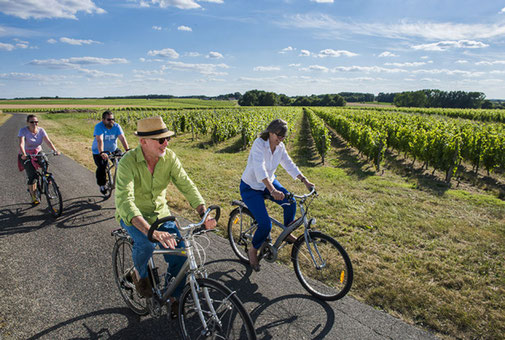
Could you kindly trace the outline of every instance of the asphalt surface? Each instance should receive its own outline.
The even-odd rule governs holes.
[[[114,197],[104,202],[95,183],[94,174],[64,155],[50,158],[50,167],[61,190],[64,201],[63,215],[57,219],[50,217],[44,198],[39,206],[33,207],[26,190],[24,172],[19,172],[16,165],[17,149],[17,133],[25,124],[26,115],[15,114],[0,129],[0,280],[0,339],[180,339],[177,322],[149,316],[139,317],[128,309],[119,294],[112,275],[111,256],[114,241],[109,232],[118,226],[114,218]],[[211,234],[211,245],[207,249],[207,267],[211,277],[219,280],[236,292],[252,316],[259,339],[437,339],[433,335],[348,297],[328,303],[315,300],[301,287],[293,271],[281,265],[264,263],[260,272],[256,273],[238,261],[226,240]],[[223,216],[221,227],[226,223],[227,216]]]

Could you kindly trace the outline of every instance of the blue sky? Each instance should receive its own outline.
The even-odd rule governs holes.
[[[483,91],[488,99],[505,99],[505,1],[431,0],[106,0],[0,0],[0,98],[52,96],[69,97],[95,97],[138,94],[213,95],[256,89],[283,93],[290,96],[331,93],[347,91],[374,93],[427,89]]]

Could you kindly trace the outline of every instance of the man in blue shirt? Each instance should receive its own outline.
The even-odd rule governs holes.
[[[97,184],[99,185],[101,194],[105,194],[106,190],[105,186],[106,182],[106,168],[108,160],[108,155],[104,152],[109,152],[111,153],[117,150],[117,139],[119,138],[126,152],[129,148],[122,129],[118,123],[115,123],[115,119],[113,113],[107,110],[102,115],[102,121],[94,126],[94,135],[95,139],[93,140],[92,149],[94,161],[97,166],[96,174]]]

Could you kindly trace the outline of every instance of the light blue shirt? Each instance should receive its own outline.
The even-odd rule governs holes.
[[[99,154],[98,146],[97,143],[96,136],[103,135],[103,143],[104,141],[103,151],[114,152],[117,148],[117,140],[118,136],[123,134],[123,130],[118,123],[114,123],[114,125],[109,130],[102,121],[101,123],[96,124],[94,130],[94,139],[92,145],[92,150],[93,154]]]

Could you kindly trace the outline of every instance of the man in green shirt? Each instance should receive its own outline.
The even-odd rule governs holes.
[[[185,247],[182,241],[177,246],[175,238],[172,234],[181,236],[174,222],[167,222],[154,231],[153,236],[157,243],[150,242],[146,236],[151,224],[156,220],[170,215],[166,197],[168,184],[172,182],[201,217],[206,212],[205,203],[197,188],[188,176],[174,152],[167,148],[169,138],[175,134],[168,130],[161,117],[151,117],[138,121],[135,135],[139,137],[139,146],[125,154],[118,164],[116,189],[115,194],[116,218],[132,237],[134,243],[132,251],[132,255],[136,273],[131,273],[133,281],[139,293],[145,297],[152,297],[152,289],[148,277],[147,264],[157,244],[166,248]],[[168,265],[168,273],[174,278],[180,270],[185,260],[182,256],[164,255]],[[210,229],[216,227],[216,220],[209,217],[205,223],[206,228]],[[173,293],[173,301],[181,294],[185,281]]]

